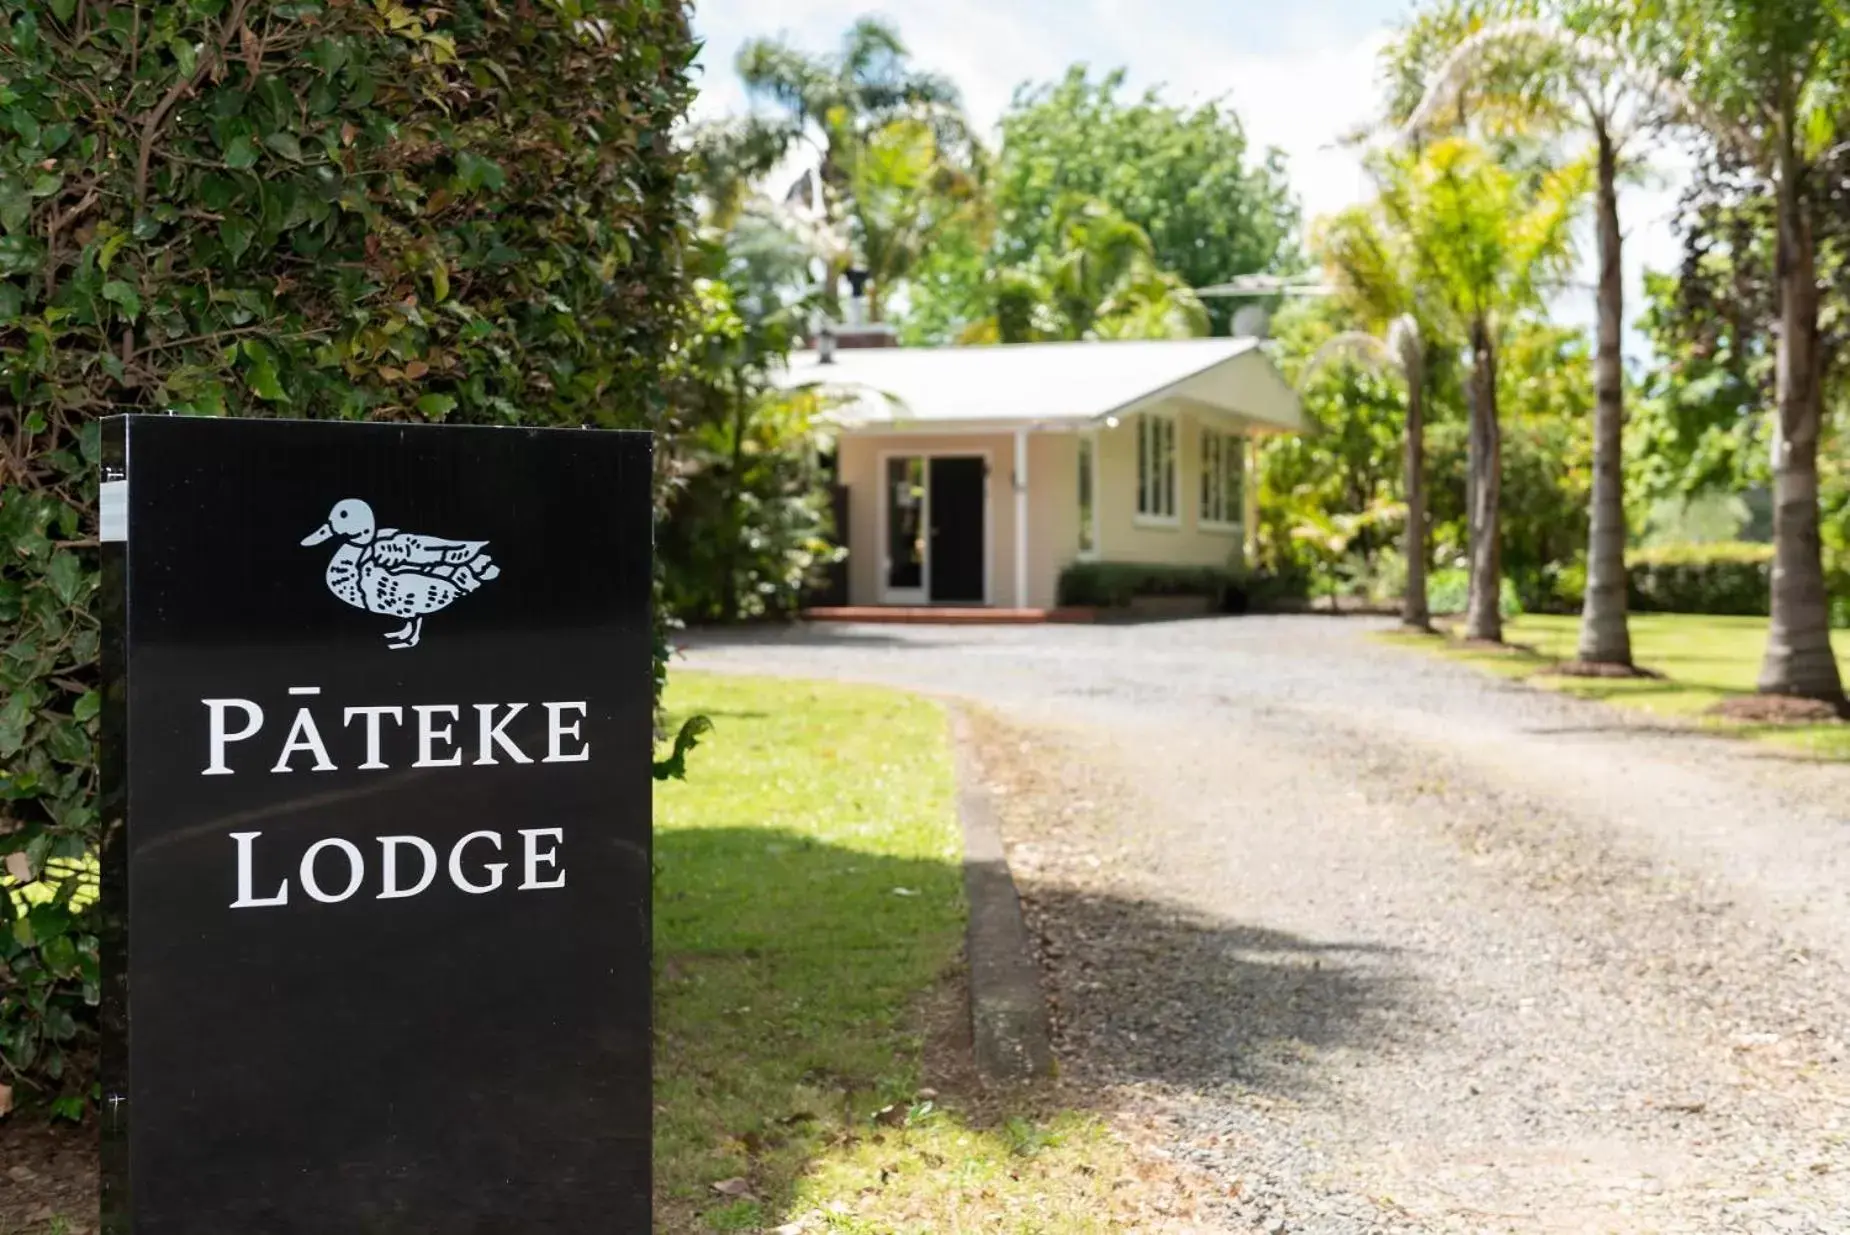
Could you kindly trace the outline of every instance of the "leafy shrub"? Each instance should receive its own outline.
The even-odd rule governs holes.
[[[1427,591],[1429,611],[1439,615],[1460,614],[1466,612],[1469,596],[1469,572],[1459,568],[1446,568],[1429,574]],[[1501,581],[1499,607],[1503,617],[1512,618],[1521,614],[1523,609],[1515,583],[1506,575]]]
[[[1671,612],[1726,615],[1766,615],[1770,609],[1770,580],[1774,550],[1771,545],[1733,542],[1663,546],[1634,553],[1628,560],[1629,605],[1640,612]]]
[[[1578,554],[1568,562],[1551,564],[1543,569],[1541,595],[1533,604],[1525,606],[1532,611],[1564,614],[1579,613],[1583,607],[1587,575],[1586,553]]]
[[[96,507],[97,417],[125,412],[674,428],[660,376],[683,328],[681,164],[669,137],[690,96],[691,39],[680,0],[457,0],[440,8],[380,0],[200,0],[153,6],[82,0],[0,0],[0,472],[0,690],[0,861],[11,880],[36,892],[0,941],[0,1074],[71,1105],[88,1087],[69,1063],[96,995],[96,938],[73,907],[83,878],[43,879],[59,863],[83,862],[99,841],[93,742],[97,723]],[[658,684],[667,645],[658,630]]]
[[[1058,582],[1058,603],[1063,606],[1125,607],[1136,597],[1167,596],[1198,596],[1207,598],[1217,608],[1241,605],[1246,596],[1235,573],[1223,568],[1134,563],[1077,562],[1064,569]]]
[[[1238,592],[1242,593],[1246,607],[1259,612],[1297,609],[1309,602],[1314,579],[1309,571],[1293,564],[1277,567],[1261,567],[1236,576]]]
[[[686,416],[671,464],[676,477],[658,533],[657,550],[664,567],[667,603],[678,616],[689,621],[734,621],[791,615],[824,569],[843,555],[834,542],[830,496],[819,460],[822,438],[817,413],[822,403],[814,393],[776,390],[769,371],[789,353],[796,314],[741,312],[738,293],[722,281],[699,279],[694,284],[697,315],[675,372],[677,399]]]

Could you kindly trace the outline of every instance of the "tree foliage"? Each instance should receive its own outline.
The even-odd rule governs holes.
[[[793,226],[799,227],[824,269],[821,291],[824,305],[835,312],[838,278],[853,265],[874,273],[876,321],[880,296],[900,283],[957,199],[966,198],[978,149],[963,119],[955,86],[942,76],[914,68],[897,28],[883,19],[868,17],[853,23],[834,53],[809,53],[780,38],[752,39],[741,48],[735,64],[749,97],[770,109],[716,128],[707,143],[716,155],[705,160],[709,190],[720,205],[741,195],[740,176],[761,176],[803,143],[814,146],[815,166],[793,185],[772,191]]]
[[[156,6],[81,0],[0,0],[0,515],[1,684],[0,852],[14,880],[47,889],[0,940],[0,1071],[70,1100],[83,1091],[67,1060],[95,992],[95,939],[69,911],[79,880],[45,881],[49,863],[80,860],[96,847],[96,420],[123,412],[670,428],[662,376],[682,330],[682,167],[670,134],[688,100],[692,39],[676,0],[463,0],[413,7],[390,0],[193,0]]]
[[[1166,103],[1154,92],[1133,100],[1122,97],[1122,71],[1095,80],[1078,64],[1059,82],[1020,90],[1001,124],[1001,143],[990,178],[991,228],[978,246],[992,255],[986,263],[972,263],[966,251],[954,250],[924,273],[923,313],[964,323],[985,316],[966,305],[943,309],[933,295],[985,299],[980,287],[983,271],[1021,269],[1072,247],[1066,232],[1073,224],[1076,202],[1122,219],[1147,235],[1153,268],[1172,274],[1180,287],[1201,288],[1246,273],[1292,269],[1302,260],[1297,247],[1298,209],[1287,185],[1282,156],[1276,151],[1254,154],[1235,113],[1215,102],[1189,110]],[[1234,305],[1217,299],[1205,305],[1212,331],[1225,334]]]
[[[751,228],[708,250],[705,264],[720,264],[721,277],[696,282],[697,323],[670,379],[686,421],[670,457],[671,495],[657,544],[667,577],[666,600],[678,617],[691,621],[738,621],[791,615],[820,568],[836,556],[818,456],[822,446],[816,395],[782,391],[775,387],[774,372],[784,363],[811,299],[796,288],[790,272],[746,246]],[[747,252],[759,257],[756,263],[741,259]]]
[[[965,321],[954,339],[963,343],[1010,343],[1091,339],[1184,338],[1207,334],[1210,313],[1180,277],[1161,267],[1150,238],[1135,224],[1097,200],[1072,198],[1057,203],[1053,247],[1021,263],[978,266],[971,286],[960,289]]]

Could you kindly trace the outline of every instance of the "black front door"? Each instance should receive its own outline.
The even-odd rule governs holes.
[[[930,556],[930,600],[935,603],[985,603],[985,494],[987,463],[981,456],[933,457],[929,463]]]

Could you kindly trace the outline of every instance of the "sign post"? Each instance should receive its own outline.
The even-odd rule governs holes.
[[[108,1235],[338,1235],[642,1232],[650,1229],[651,444],[646,433],[131,416],[106,423],[102,501],[105,597],[103,1214]]]

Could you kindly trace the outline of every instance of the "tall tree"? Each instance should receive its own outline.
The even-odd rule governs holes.
[[[1366,326],[1366,330],[1338,333],[1313,354],[1300,385],[1324,365],[1346,356],[1374,368],[1396,371],[1407,385],[1407,404],[1403,458],[1403,494],[1407,510],[1404,544],[1407,574],[1402,610],[1402,625],[1421,630],[1430,629],[1426,576],[1429,557],[1424,451],[1429,329],[1421,327],[1417,309],[1416,271],[1408,238],[1389,231],[1379,211],[1359,206],[1336,215],[1318,234],[1313,246],[1346,309]]]
[[[756,38],[742,45],[734,63],[751,100],[771,104],[784,153],[801,141],[815,145],[824,186],[840,189],[846,184],[845,145],[853,140],[864,140],[889,121],[907,116],[926,117],[940,126],[946,139],[967,137],[961,116],[958,90],[946,77],[912,68],[908,50],[895,27],[884,19],[864,16],[848,29],[837,52],[817,54],[797,48],[780,38]]]
[[[1419,277],[1467,343],[1472,359],[1468,477],[1471,581],[1466,624],[1467,638],[1501,641],[1500,593],[1502,576],[1500,525],[1501,444],[1498,411],[1497,355],[1501,334],[1524,309],[1534,306],[1564,275],[1573,255],[1571,225],[1586,184],[1586,167],[1580,162],[1533,179],[1500,166],[1483,148],[1461,138],[1447,138],[1415,154],[1392,155],[1382,161],[1381,212],[1394,228],[1407,236]]]
[[[846,249],[869,275],[868,308],[871,320],[882,321],[888,294],[902,285],[941,233],[967,213],[980,209],[981,184],[974,173],[944,148],[940,134],[929,124],[914,117],[888,122],[851,147],[846,159],[843,231]]]
[[[1077,64],[1057,83],[1020,91],[1001,123],[1002,142],[994,181],[998,254],[1001,264],[1021,264],[1058,246],[1062,201],[1077,198],[1104,203],[1148,235],[1157,265],[1196,289],[1249,273],[1293,269],[1302,261],[1297,246],[1298,208],[1289,191],[1282,156],[1276,150],[1254,153],[1236,114],[1214,102],[1190,110],[1165,103],[1154,92],[1132,100],[1121,96],[1124,73],[1115,71],[1095,81]],[[1233,306],[1227,301],[1208,306],[1214,333],[1226,333]]]
[[[1621,49],[1634,35],[1625,7],[1570,0],[1550,5],[1548,17],[1495,20],[1464,36],[1440,64],[1402,126],[1406,141],[1481,113],[1490,131],[1589,134],[1596,172],[1595,214],[1598,255],[1594,460],[1587,577],[1578,647],[1578,661],[1607,671],[1632,669],[1625,563],[1627,537],[1623,487],[1624,378],[1621,351],[1624,303],[1618,186],[1640,136],[1691,115],[1688,100],[1677,83],[1648,69]]]
[[[1850,136],[1850,0],[1640,0],[1670,34],[1652,47],[1668,73],[1680,76],[1706,117],[1709,138],[1772,183],[1776,210],[1779,322],[1776,364],[1777,418],[1773,464],[1775,557],[1769,639],[1758,683],[1760,691],[1822,700],[1845,707],[1843,680],[1830,645],[1829,606],[1822,560],[1818,458],[1823,429],[1827,356],[1821,342],[1818,236],[1830,198],[1816,183],[1822,167]]]
[[[814,150],[815,166],[784,192],[783,199],[806,215],[827,269],[824,281],[825,299],[832,301],[841,268],[856,257],[852,243],[827,244],[855,230],[851,221],[854,169],[882,156],[870,149],[879,145],[895,121],[911,120],[931,127],[940,156],[956,149],[974,151],[954,84],[940,75],[915,69],[896,28],[885,20],[867,16],[850,27],[836,52],[817,54],[798,49],[782,39],[751,39],[739,51],[735,65],[751,100],[769,105],[771,113],[733,127],[733,143],[764,167],[775,164],[802,143]]]

